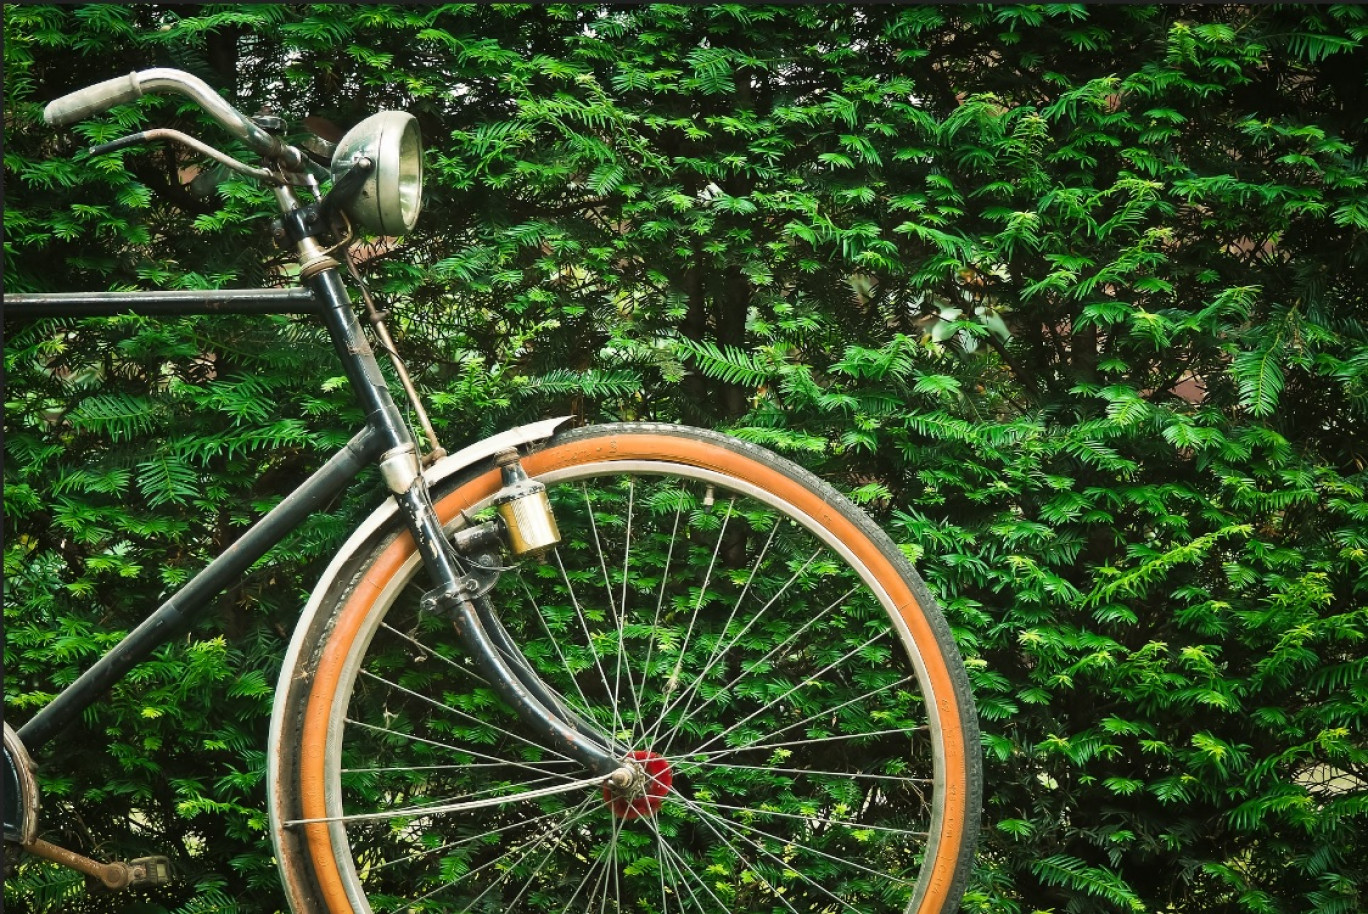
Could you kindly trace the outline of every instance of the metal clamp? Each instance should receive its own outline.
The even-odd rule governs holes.
[[[473,601],[488,594],[493,588],[504,568],[499,562],[498,554],[491,552],[480,552],[465,556],[465,573],[455,580],[453,588],[439,587],[429,591],[420,598],[420,611],[424,613],[440,612],[455,618],[454,607],[457,603]]]

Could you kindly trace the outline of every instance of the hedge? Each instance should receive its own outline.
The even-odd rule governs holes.
[[[413,111],[428,141],[428,190],[421,229],[366,263],[449,447],[539,415],[678,420],[724,429],[791,455],[854,494],[917,556],[968,657],[983,723],[988,782],[979,868],[964,909],[985,912],[1350,912],[1362,909],[1368,874],[1368,607],[1368,328],[1364,88],[1368,12],[1354,6],[421,6],[136,4],[5,8],[5,291],[256,286],[279,274],[262,190],[162,146],[88,156],[89,145],[154,124],[222,140],[186,103],[149,97],[66,131],[43,127],[41,105],[63,92],[133,69],[165,64],[195,71],[240,104],[347,126],[382,106]],[[358,422],[334,368],[311,355],[319,330],[291,319],[222,318],[5,321],[5,719],[20,722],[316,465]],[[5,904],[21,911],[274,911],[281,904],[264,829],[263,747],[273,680],[291,623],[320,564],[381,491],[370,482],[308,525],[219,600],[213,622],[159,653],[45,754],[45,821],[51,840],[110,857],[170,853],[183,878],[157,892],[102,896],[66,872],[24,862],[5,884]]]

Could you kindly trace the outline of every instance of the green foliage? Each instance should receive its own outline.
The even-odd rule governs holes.
[[[1346,912],[1364,907],[1367,784],[1368,350],[1362,96],[1368,14],[1358,7],[937,6],[170,6],[6,7],[6,290],[258,285],[281,275],[264,223],[270,197],[157,149],[88,156],[85,146],[152,125],[222,139],[182,103],[149,97],[66,132],[39,124],[45,100],[120,72],[163,63],[196,71],[244,105],[349,123],[382,106],[413,110],[431,150],[423,226],[399,246],[378,247],[368,266],[449,447],[535,415],[658,418],[716,425],[788,453],[851,490],[894,531],[945,603],[970,661],[990,759],[985,836],[970,911]],[[26,716],[340,443],[356,420],[311,327],[287,321],[204,319],[6,323],[6,714]],[[199,911],[227,894],[245,912],[279,905],[260,821],[266,685],[309,577],[368,499],[365,492],[312,522],[222,602],[219,623],[166,650],[70,738],[87,750],[44,772],[50,824],[75,846],[175,853],[190,879],[148,904]],[[28,866],[7,887],[6,903],[37,910],[113,909],[58,873]]]

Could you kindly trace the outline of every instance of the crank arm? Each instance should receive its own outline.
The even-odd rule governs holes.
[[[98,880],[108,890],[115,891],[138,885],[160,885],[170,881],[170,868],[167,858],[159,856],[140,858],[129,862],[121,861],[103,863],[40,839],[22,846],[24,851],[80,872]]]

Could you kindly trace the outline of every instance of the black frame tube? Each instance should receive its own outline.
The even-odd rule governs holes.
[[[415,444],[398,409],[336,269],[328,269],[320,272],[307,281],[323,307],[322,316],[357,399],[370,416],[384,442],[381,454]],[[404,491],[394,491],[395,498],[409,526],[432,582],[442,590],[454,589],[464,574],[438,520],[422,479],[420,474]]]
[[[5,295],[4,318],[31,319],[50,317],[84,317],[132,314],[151,316],[169,316],[195,314],[318,314],[321,306],[310,290],[292,287],[281,289],[186,291],[46,293]]]
[[[177,592],[17,731],[27,749],[36,751],[95,702],[118,680],[212,605],[212,599],[308,517],[341,492],[380,453],[381,440],[369,425]]]

